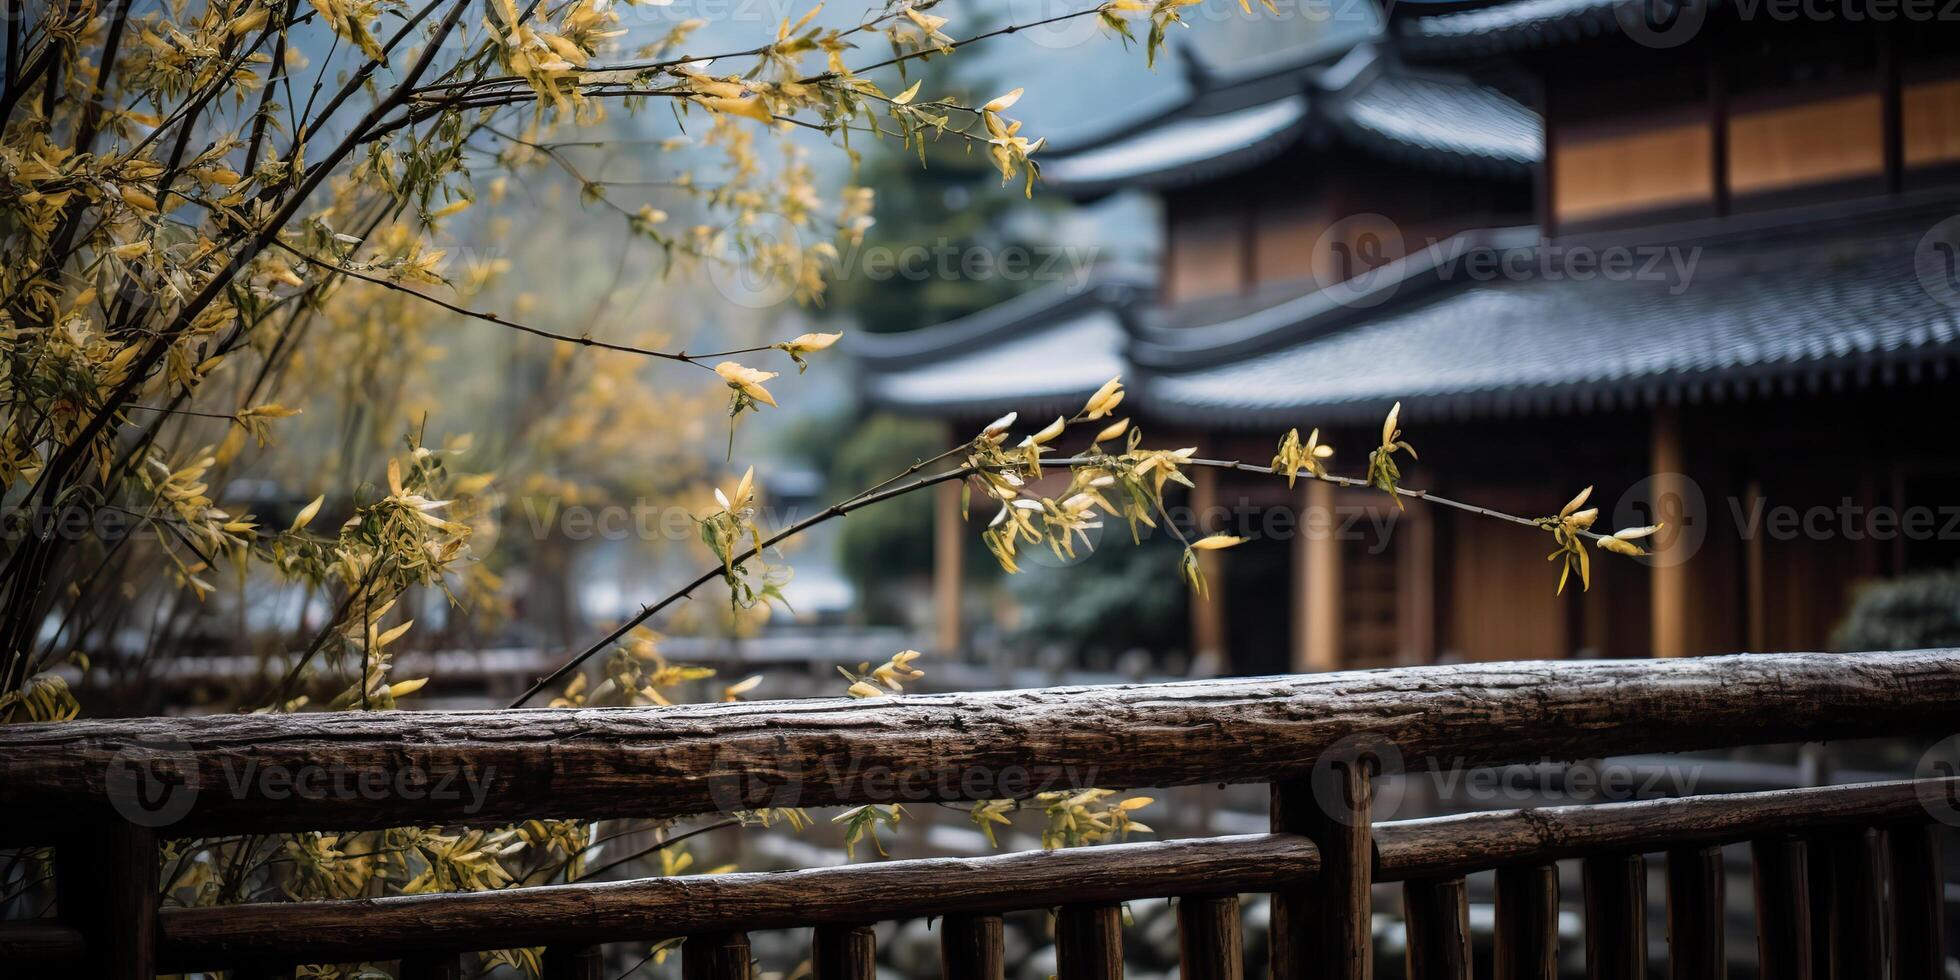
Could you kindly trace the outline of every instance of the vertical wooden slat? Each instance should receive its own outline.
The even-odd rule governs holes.
[[[876,973],[876,941],[873,929],[868,926],[826,926],[815,929],[812,944],[813,980],[874,980]]]
[[[963,645],[962,603],[965,593],[963,581],[966,526],[961,513],[961,483],[947,481],[934,489],[933,589],[935,626],[934,641],[940,652],[958,652]]]
[[[1122,957],[1121,908],[1113,905],[1065,906],[1058,910],[1056,920],[1057,974],[1059,980],[1120,980],[1123,974]]]
[[[1497,872],[1493,966],[1496,980],[1558,980],[1558,868],[1554,865],[1504,867]]]
[[[736,932],[706,934],[690,937],[682,945],[682,980],[749,980],[750,968],[750,949],[747,934]]]
[[[1884,967],[1880,901],[1884,839],[1878,831],[1869,829],[1832,836],[1826,843],[1832,879],[1829,946],[1832,980],[1882,980]]]
[[[1323,761],[1310,777],[1273,784],[1272,815],[1274,831],[1303,834],[1314,840],[1322,856],[1319,876],[1306,886],[1273,893],[1272,960],[1276,980],[1301,980],[1310,976],[1332,980],[1370,980],[1372,974],[1371,888],[1373,867],[1372,803],[1374,759],[1365,756]]]
[[[1688,610],[1690,592],[1689,565],[1667,551],[1681,541],[1677,516],[1688,501],[1680,424],[1675,406],[1659,405],[1652,412],[1650,447],[1653,518],[1675,526],[1673,530],[1651,540],[1661,559],[1651,563],[1651,639],[1654,658],[1685,656],[1695,652],[1690,641]]]
[[[599,946],[556,946],[546,948],[542,958],[541,980],[603,980],[603,956]]]
[[[1811,917],[1808,866],[1808,847],[1805,841],[1792,839],[1762,839],[1751,843],[1758,939],[1757,950],[1762,980],[1813,980]]]
[[[1243,980],[1242,929],[1239,902],[1236,896],[1187,896],[1179,899],[1177,908],[1180,943],[1180,977],[1184,980]]]
[[[1670,980],[1725,980],[1727,973],[1725,934],[1725,874],[1721,847],[1671,849],[1666,856],[1667,888],[1667,919]]]
[[[1641,854],[1593,857],[1583,864],[1587,968],[1589,980],[1646,980],[1646,900],[1645,859]]]
[[[1004,980],[1005,968],[1003,919],[993,915],[948,915],[941,922],[941,945],[942,975],[945,980]]]
[[[159,858],[153,830],[133,825],[116,816],[82,822],[83,829],[57,847],[55,855],[57,910],[61,920],[83,931],[86,938],[85,975],[94,980],[149,980],[155,976],[156,921],[159,898]]]
[[[1888,830],[1891,896],[1890,937],[1895,980],[1945,980],[1945,958],[1942,855],[1937,831],[1932,825],[1901,825]]]
[[[401,961],[397,980],[462,980],[463,974],[462,958],[459,954],[445,953],[405,957]],[[287,969],[282,975],[290,979],[293,971]],[[253,977],[270,976],[269,974],[254,974]]]
[[[1413,880],[1405,883],[1404,890],[1408,944],[1407,980],[1472,980],[1471,940],[1469,928],[1467,891],[1464,878]]]

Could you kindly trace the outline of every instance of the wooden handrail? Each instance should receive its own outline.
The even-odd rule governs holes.
[[[410,824],[498,824],[529,818],[671,817],[773,805],[810,806],[1024,797],[1045,789],[1157,787],[1220,782],[1271,782],[1304,773],[1330,747],[1364,734],[1392,745],[1408,768],[1479,765],[1878,735],[1948,734],[1960,712],[1960,650],[1885,654],[1786,654],[1655,661],[1476,664],[1269,678],[862,700],[833,699],[620,709],[240,715],[0,726],[0,805],[13,814],[48,814],[48,825],[16,828],[22,836],[53,834],[72,812],[97,809],[134,766],[148,778],[194,789],[187,811],[157,832],[168,835],[380,828]]]
[[[1016,853],[977,858],[908,860],[788,872],[681,877],[357,900],[163,909],[158,917],[160,967],[184,972],[263,962],[347,962],[421,953],[541,945],[585,946],[605,942],[818,925],[856,925],[900,917],[1001,912],[1064,905],[1098,905],[1172,895],[1226,895],[1265,891],[1314,879],[1321,866],[1314,845],[1301,835],[1269,834]],[[1515,864],[1738,842],[1769,835],[1810,833],[1927,819],[1925,804],[1960,791],[1960,780],[1924,780],[1609,804],[1565,806],[1383,823],[1375,828],[1377,881],[1442,879]],[[0,931],[0,947],[35,952],[41,960],[59,959],[73,952],[71,937],[53,934],[13,937]]]

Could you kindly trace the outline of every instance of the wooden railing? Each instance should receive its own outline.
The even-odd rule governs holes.
[[[1626,663],[1518,663],[994,694],[617,709],[139,719],[0,727],[0,844],[56,846],[57,919],[0,925],[0,961],[114,979],[232,968],[234,976],[289,975],[295,964],[401,960],[403,977],[455,977],[462,951],[543,946],[548,977],[599,977],[599,944],[681,937],[686,978],[747,978],[748,932],[814,925],[816,978],[871,978],[874,922],[941,915],[945,977],[1001,979],[1003,912],[1055,909],[1058,974],[1065,980],[1121,976],[1120,902],[1176,896],[1187,980],[1242,976],[1238,895],[1271,892],[1274,976],[1371,978],[1370,884],[1403,883],[1411,978],[1470,978],[1466,874],[1496,869],[1496,969],[1500,979],[1557,977],[1557,860],[1583,861],[1586,960],[1595,979],[1645,978],[1648,958],[1645,854],[1665,853],[1670,976],[1684,980],[1726,976],[1722,845],[1750,843],[1763,978],[1936,980],[1945,974],[1936,819],[1960,808],[1960,780],[1942,779],[1498,812],[1373,824],[1370,777],[1382,757],[1413,770],[1884,735],[1946,736],[1960,725],[1960,650],[1876,655],[1785,655]],[[994,799],[1065,787],[1140,788],[1220,782],[1271,782],[1273,833],[954,859],[904,860],[781,873],[660,878],[360,900],[158,908],[158,837],[510,822],[527,818],[674,817],[757,807]]]

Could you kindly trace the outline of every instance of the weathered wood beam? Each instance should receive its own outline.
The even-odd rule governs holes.
[[[77,721],[0,727],[0,806],[12,814],[48,814],[45,824],[10,827],[8,840],[57,831],[58,814],[99,802],[136,769],[149,781],[191,789],[186,812],[160,834],[368,829],[407,824],[492,824],[527,818],[666,817],[776,805],[810,806],[1020,797],[1064,787],[1136,788],[1223,782],[1269,782],[1306,773],[1326,747],[1366,732],[1394,745],[1410,768],[1521,762],[1888,734],[1946,733],[1960,704],[1960,649],[1891,654],[1797,654],[1652,661],[1477,664],[1156,685],[1067,688],[985,694],[718,704],[636,709],[351,713]]]
[[[1180,893],[1196,881],[1225,894],[1264,892],[1314,879],[1320,870],[1317,851],[1305,837],[1284,834],[1226,837],[1008,854],[970,859],[935,858],[784,872],[696,876],[363,900],[166,909],[159,915],[162,963],[169,970],[195,970],[273,956],[308,962],[344,962],[429,951],[568,944],[816,925],[854,925],[922,915],[968,915],[1067,905],[1103,905]],[[1906,782],[1589,806],[1560,807],[1378,824],[1376,880],[1449,877],[1511,864],[1743,840],[1783,831],[1816,830],[1895,822],[1919,812],[1927,784]]]

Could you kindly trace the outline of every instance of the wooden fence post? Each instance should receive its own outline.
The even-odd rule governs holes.
[[[1408,945],[1406,977],[1410,980],[1472,980],[1472,965],[1466,881],[1460,878],[1415,880],[1404,883],[1404,891]]]
[[[1667,919],[1670,980],[1727,980],[1726,944],[1725,872],[1721,847],[1677,848],[1666,853],[1667,893]]]
[[[941,947],[942,975],[945,980],[1005,980],[1004,922],[998,915],[948,915],[941,922]]]
[[[751,963],[749,942],[746,933],[729,932],[704,934],[690,937],[682,945],[682,980],[749,980]]]
[[[1185,896],[1178,900],[1177,909],[1180,943],[1180,980],[1243,980],[1243,958],[1241,917],[1238,897],[1229,896]]]
[[[64,839],[56,848],[57,910],[61,920],[83,931],[85,938],[86,975],[95,980],[151,980],[156,974],[156,922],[159,903],[159,857],[154,831],[114,816],[86,820],[77,835]]]
[[[1583,863],[1587,965],[1588,980],[1646,980],[1646,888],[1644,855],[1633,854],[1590,857]]]
[[[820,926],[814,932],[812,946],[813,980],[876,980],[876,937],[871,926]]]
[[[1758,957],[1762,980],[1813,980],[1813,947],[1808,849],[1807,843],[1801,839],[1778,838],[1756,840],[1751,845],[1755,897],[1758,925]]]
[[[1063,906],[1056,913],[1057,976],[1061,980],[1122,980],[1123,970],[1121,907],[1115,905]]]
[[[543,958],[541,980],[603,980],[603,958],[601,948],[597,946],[554,946],[545,948]]]
[[[1502,868],[1497,871],[1493,965],[1496,980],[1558,980],[1558,869],[1556,865],[1527,865]]]
[[[1335,980],[1372,980],[1371,884],[1373,871],[1372,802],[1374,758],[1363,756],[1326,760],[1308,777],[1273,784],[1272,823],[1274,831],[1302,834],[1316,842],[1322,859],[1319,875],[1311,885],[1274,892],[1272,900],[1273,973],[1276,980],[1304,980],[1309,977],[1326,977]]]
[[[1892,913],[1890,937],[1895,980],[1945,980],[1944,889],[1942,857],[1937,829],[1929,824],[1898,825],[1888,830]]]
[[[1884,839],[1878,831],[1868,829],[1832,836],[1825,844],[1831,875],[1830,937],[1829,941],[1831,976],[1834,980],[1864,980],[1884,977],[1883,943],[1880,916]]]

